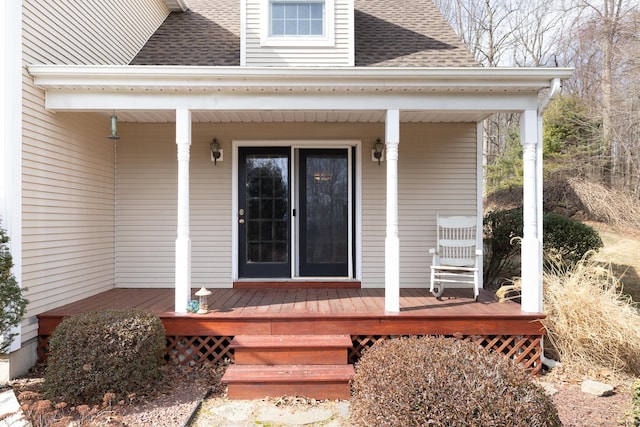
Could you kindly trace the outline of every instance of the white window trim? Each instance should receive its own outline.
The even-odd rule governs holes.
[[[270,30],[271,20],[270,11],[270,7],[271,0],[261,0],[260,26],[261,36],[261,46],[274,47],[330,47],[335,45],[335,9],[334,0],[324,0],[325,6],[324,26],[325,34],[322,36],[270,36]]]

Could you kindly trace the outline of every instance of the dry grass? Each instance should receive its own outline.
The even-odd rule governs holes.
[[[594,255],[594,259],[606,264],[610,264],[614,274],[624,286],[624,292],[632,297],[634,301],[640,302],[640,256],[640,231],[631,229],[621,231],[602,223],[595,223],[589,222],[588,224],[597,230],[604,244],[604,246]]]
[[[550,342],[564,366],[578,375],[587,373],[599,368],[608,369],[620,374],[640,375],[640,312],[629,296],[623,293],[621,284],[611,269],[592,259],[577,264],[574,269],[564,273],[545,273],[545,286],[544,299],[547,316],[544,322]]]
[[[599,184],[581,179],[573,178],[568,180],[569,185],[585,209],[590,219],[597,221],[602,222],[621,228],[627,228],[640,229],[640,203],[637,198],[630,194],[615,190],[609,189]]]

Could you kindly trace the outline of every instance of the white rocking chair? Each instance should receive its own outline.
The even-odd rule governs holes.
[[[477,220],[475,216],[443,216],[437,215],[437,247],[429,250],[433,256],[430,279],[430,290],[437,299],[441,297],[447,284],[472,284],[474,293],[474,300],[477,300],[479,293],[479,275],[481,270],[482,250],[477,248]]]

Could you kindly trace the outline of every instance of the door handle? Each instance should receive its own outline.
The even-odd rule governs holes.
[[[245,222],[245,220],[241,218],[240,220],[239,218],[239,223],[242,224],[246,223]]]

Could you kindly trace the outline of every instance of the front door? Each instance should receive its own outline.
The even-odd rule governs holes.
[[[352,226],[352,203],[350,153],[348,149],[292,149],[288,147],[272,147],[266,148],[240,147],[238,153],[238,273],[240,278],[340,277],[349,277]]]
[[[291,277],[291,247],[290,242],[291,224],[290,220],[291,204],[290,175],[290,148],[239,148],[238,211],[239,260],[238,271],[240,277],[257,278],[276,278]]]
[[[348,275],[349,245],[349,209],[350,203],[348,153],[345,149],[319,149],[317,150],[300,150],[299,189],[299,199],[300,213],[298,221],[299,227],[299,276],[328,276],[341,277]]]

